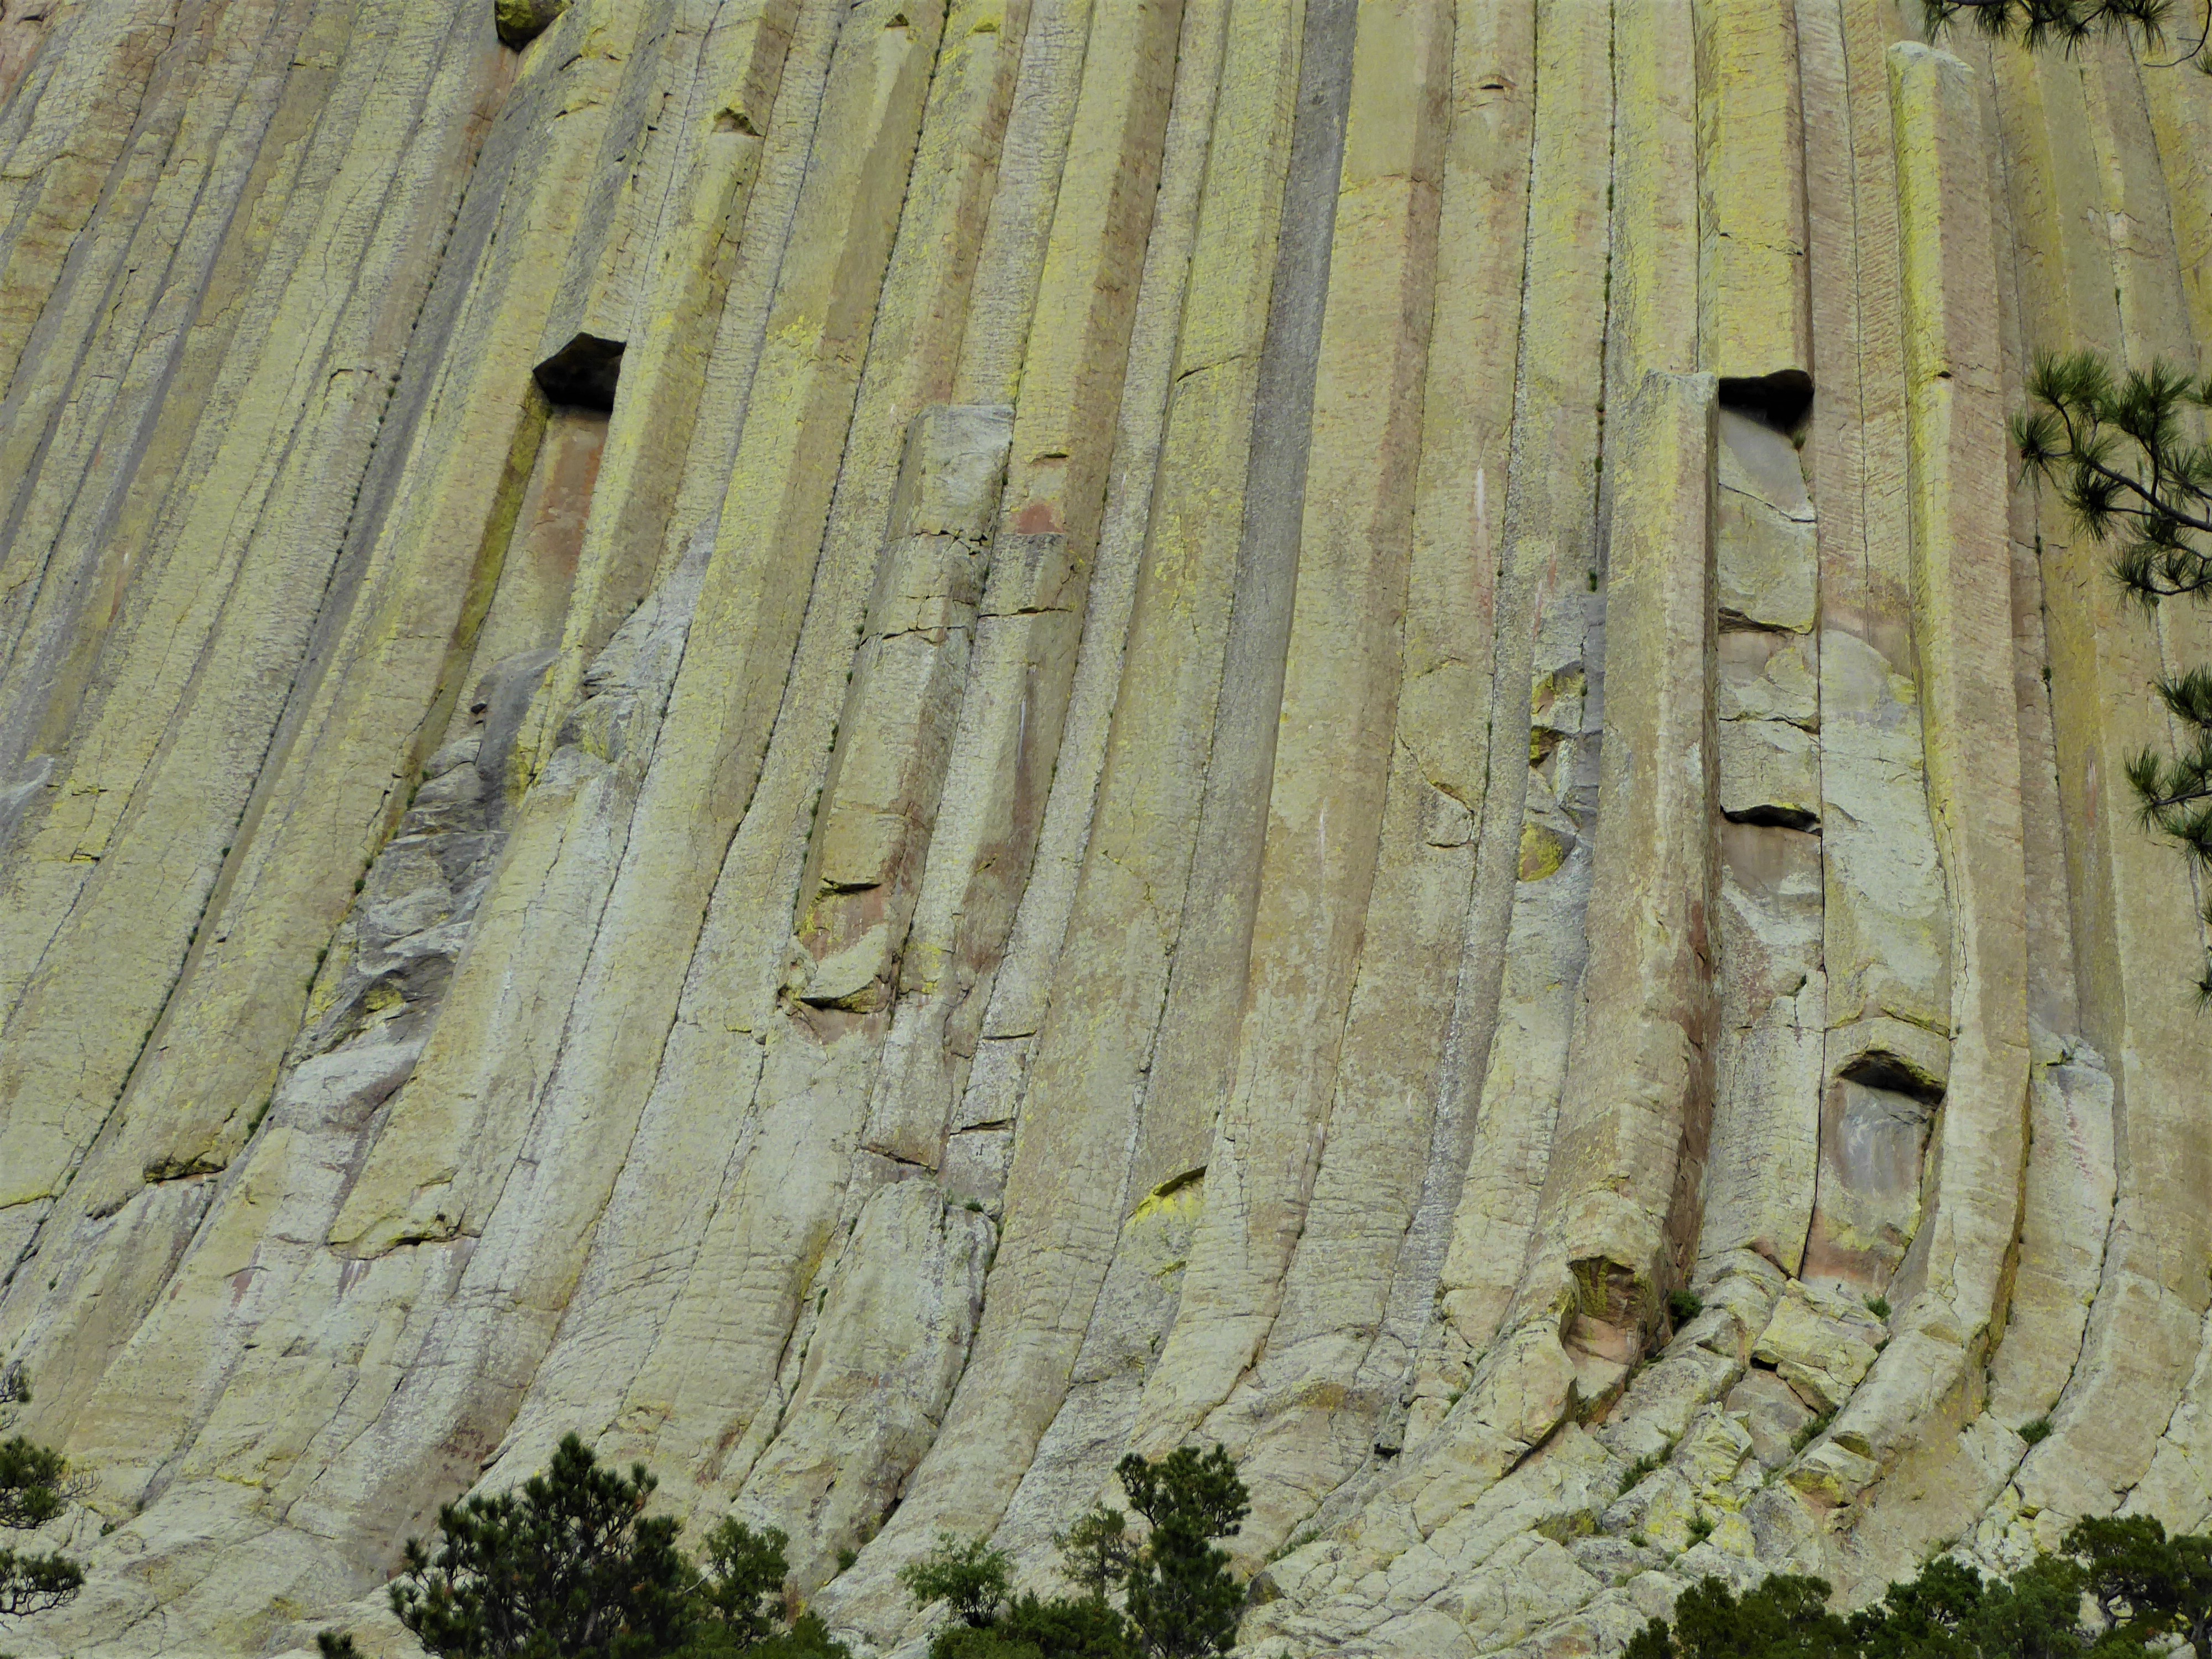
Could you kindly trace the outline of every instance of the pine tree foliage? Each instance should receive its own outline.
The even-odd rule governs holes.
[[[58,1453],[19,1436],[0,1443],[0,1528],[19,1531],[32,1530],[61,1516],[71,1497],[79,1495],[66,1460]],[[85,1579],[81,1565],[58,1553],[33,1553],[0,1547],[0,1617],[23,1617],[51,1610],[73,1598]]]
[[[1110,1591],[1125,1582],[1137,1548],[1124,1513],[1101,1503],[1062,1532],[1053,1534],[1066,1576],[1097,1599],[1104,1600]]]
[[[1999,39],[2017,39],[2032,49],[2051,44],[2072,50],[2096,37],[2110,34],[2137,39],[2148,51],[2163,52],[2172,41],[2175,54],[2165,66],[2191,61],[2212,73],[2212,58],[2206,52],[2208,31],[2212,31],[2212,13],[2193,26],[2172,0],[1924,0],[1924,9],[1933,33],[1957,22],[1968,22],[1987,35]]]
[[[1140,1545],[1133,1535],[1127,1514],[1102,1504],[1054,1536],[1065,1571],[1086,1594],[1048,1601],[1029,1593],[1010,1598],[1012,1562],[984,1540],[942,1536],[933,1554],[903,1569],[900,1578],[920,1604],[945,1603],[959,1620],[940,1631],[932,1644],[932,1659],[1195,1659],[1224,1652],[1232,1644],[1245,1593],[1231,1571],[1229,1555],[1212,1540],[1236,1534],[1249,1510],[1248,1494],[1225,1449],[1203,1453],[1184,1447],[1154,1462],[1132,1454],[1115,1468],[1133,1508],[1150,1526]]]
[[[1127,1580],[1127,1613],[1154,1659],[1181,1659],[1223,1651],[1232,1644],[1243,1593],[1229,1572],[1230,1556],[1210,1540],[1236,1534],[1249,1510],[1248,1493],[1224,1449],[1218,1446],[1204,1455],[1186,1446],[1152,1463],[1133,1455],[1124,1458],[1116,1470],[1135,1510],[1151,1523],[1151,1534],[1130,1569]]]
[[[2204,414],[2212,409],[2212,376],[2198,379],[2162,364],[2116,376],[2094,353],[2039,356],[2028,382],[2034,405],[2014,421],[2013,439],[2027,473],[2054,488],[2093,539],[2116,546],[2112,574],[2125,588],[2149,606],[2168,599],[2212,599],[2212,446],[2203,439]],[[2170,756],[2147,748],[2124,766],[2147,828],[2174,841],[2201,872],[2212,873],[2212,669],[2202,667],[2159,681],[2155,689],[2173,721],[2178,742]],[[2212,1000],[2212,957],[2197,984],[2200,997]]]
[[[1628,1644],[1628,1659],[2145,1659],[2185,1642],[2203,1654],[2212,1635],[2212,1539],[2169,1536],[2154,1518],[2097,1517],[2075,1523],[2057,1553],[2038,1559],[2008,1579],[1984,1578],[1968,1565],[1947,1558],[1929,1562],[1912,1580],[1892,1584],[1882,1601],[1845,1619],[1827,1609],[1828,1583],[1797,1575],[1772,1577],[1738,1596],[1717,1578],[1706,1577],[1679,1597],[1672,1622],[1653,1619]]]
[[[38,1555],[0,1548],[0,1616],[22,1617],[50,1610],[73,1598],[83,1583],[83,1572],[77,1564],[58,1553]]]
[[[2202,411],[2212,407],[2212,376],[2200,380],[2162,363],[2116,375],[2095,353],[2085,352],[2039,356],[2027,384],[2036,406],[2014,419],[2013,438],[2029,473],[2054,485],[2087,532],[2100,543],[2118,543],[2114,574],[2148,603],[2178,596],[2202,597],[2212,585],[2212,448],[2202,441]]]
[[[441,1509],[438,1541],[408,1540],[404,1571],[391,1587],[393,1612],[431,1653],[460,1659],[648,1659],[677,1647],[688,1630],[691,1571],[676,1547],[677,1521],[643,1514],[655,1482],[641,1464],[628,1476],[598,1465],[591,1450],[573,1433],[562,1440],[547,1472],[532,1477],[520,1491],[472,1496]]]
[[[63,1513],[69,1478],[67,1461],[58,1453],[19,1436],[0,1443],[0,1528],[21,1531],[40,1527]]]
[[[776,1633],[783,1589],[790,1572],[785,1553],[787,1534],[771,1526],[758,1533],[736,1520],[726,1518],[708,1534],[702,1551],[704,1571],[697,1595],[702,1613],[715,1626],[717,1638],[738,1650],[767,1642]]]

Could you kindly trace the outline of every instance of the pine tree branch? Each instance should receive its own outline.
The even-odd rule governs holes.
[[[1996,40],[2017,39],[2031,50],[2055,41],[2069,52],[2099,34],[2139,38],[2145,48],[2161,48],[2172,10],[2172,0],[1923,0],[1931,36],[1938,33],[1957,19],[1970,19],[1979,32]],[[2173,58],[2149,67],[2171,67],[2193,61],[2205,67],[2208,39],[2212,39],[2212,8],[2209,8],[2195,44]]]

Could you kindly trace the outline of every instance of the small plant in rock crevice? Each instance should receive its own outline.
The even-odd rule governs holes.
[[[1625,1496],[1664,1464],[1664,1453],[1647,1453],[1624,1469],[1618,1489],[1618,1495]]]
[[[1835,1414],[1833,1410],[1814,1416],[1800,1427],[1793,1437],[1792,1451],[1802,1452],[1825,1432],[1833,1420]]]

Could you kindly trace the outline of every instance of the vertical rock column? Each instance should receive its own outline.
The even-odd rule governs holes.
[[[2001,1452],[1965,1430],[1982,1407],[1986,1358],[2000,1330],[2025,1160],[2028,1049],[2020,744],[2012,677],[2011,570],[1989,162],[1976,77],[1956,58],[1907,44],[1889,52],[1899,166],[1908,399],[1914,649],[1923,702],[1929,804],[1950,902],[1952,1039],[1948,1090],[1930,1139],[1927,1209],[1893,1285],[1896,1335],[1830,1431],[1827,1468],[1848,1482],[1853,1466],[1888,1477],[1872,1503],[1887,1524],[1864,1525],[1853,1539],[1900,1566],[1937,1536],[1954,1535],[1994,1492]]]
[[[1573,993],[1584,957],[1580,921],[1589,865],[1585,828],[1559,805],[1574,787],[1586,714],[1584,645],[1598,561],[1595,505],[1610,232],[1612,17],[1595,5],[1546,9],[1535,18],[1533,134],[1509,473],[1503,506],[1486,791],[1454,1025],[1462,1028],[1467,1089],[1476,1093],[1474,1131],[1438,1290],[1449,1325],[1437,1382],[1455,1394],[1466,1386],[1466,1364],[1494,1335],[1516,1279],[1548,1157]],[[1553,646],[1537,671],[1537,641],[1549,626]]]
[[[840,1582],[848,1617],[897,1628],[911,1611],[891,1575],[900,1563],[927,1550],[939,1527],[970,1531],[994,1525],[1060,1402],[1121,1227],[1133,1130],[1177,939],[1218,701],[1243,520],[1241,511],[1296,93],[1302,8],[1282,0],[1238,0],[1231,12],[1170,410],[1145,556],[1089,843],[1028,1085],[1004,1201],[1006,1218],[974,1354],[938,1441],[915,1476],[915,1500],[902,1504],[859,1571]]]
[[[1386,799],[1395,755],[1414,487],[1436,270],[1438,176],[1451,64],[1451,10],[1430,0],[1390,0],[1358,10],[1326,307],[1319,331],[1308,477],[1285,683],[1235,1079],[1207,1162],[1206,1206],[1194,1237],[1177,1321],[1142,1409],[1147,1444],[1164,1444],[1208,1418],[1266,1349],[1269,1358],[1241,1412],[1285,1416],[1272,1459],[1247,1460],[1259,1535],[1279,1537],[1358,1457],[1368,1423],[1356,1410],[1335,1422],[1304,1404],[1348,1385],[1387,1289],[1389,1249],[1402,1233],[1423,1166],[1407,1149],[1425,1139],[1432,1097],[1346,1085],[1342,1066],[1357,979],[1402,982],[1407,969],[1393,960],[1402,912],[1378,902],[1377,868],[1389,830],[1414,841],[1420,815]]]
[[[803,1004],[870,1012],[889,1005],[931,835],[963,682],[968,669],[977,604],[989,568],[988,523],[1003,477],[1012,412],[1003,407],[951,405],[924,412],[910,428],[902,480],[860,650],[852,672],[800,896],[791,991]],[[887,1121],[870,1136],[873,1149],[933,1168],[944,1132],[941,1109],[934,1120]]]
[[[1443,1349],[1436,1304],[1454,1213],[1468,1170],[1489,1013],[1468,1006],[1489,969],[1467,954],[1480,829],[1487,812],[1505,478],[1522,316],[1535,40],[1533,0],[1460,9],[1453,26],[1449,124],[1444,143],[1436,285],[1414,501],[1395,744],[1374,910],[1391,915],[1391,973],[1361,977],[1339,1067],[1339,1097],[1433,1096],[1428,1153],[1392,1267],[1387,1307],[1359,1371],[1355,1397],[1375,1397],[1385,1408],[1368,1445],[1401,1449],[1413,1425],[1394,1408],[1434,1411],[1450,1388],[1421,1357]]]
[[[1708,378],[1647,375],[1619,422],[1609,544],[1607,663],[1612,711],[1601,763],[1600,827],[1589,917],[1590,945],[1536,1238],[1516,1302],[1526,1318],[1556,1310],[1584,1400],[1601,1399],[1642,1355],[1668,1290],[1686,1279],[1698,1228],[1712,1090],[1717,849],[1709,819],[1715,787],[1713,535],[1714,383]]]
[[[2186,343],[2170,332],[2156,343],[2158,356],[2202,369],[2212,364],[2212,109],[2198,77],[2147,64],[2140,82],[2165,184],[2172,241],[2191,337]],[[2128,1501],[2130,1510],[2157,1515],[2172,1531],[2199,1529],[2212,1503],[2212,1332],[2209,1330],[2180,1406],[2167,1426],[2149,1471]],[[2196,606],[2167,606],[2161,616],[2174,665],[2186,669],[2212,659],[2204,614]],[[2201,873],[2192,883],[2200,913],[2209,892]],[[2154,221],[2150,236],[2161,242],[2163,226]]]
[[[1014,296],[984,289],[962,353],[960,384],[992,383],[994,396],[1021,396],[1003,497],[994,507],[993,576],[985,588],[939,813],[900,976],[901,1000],[871,1106],[872,1120],[923,1122],[945,1136],[947,1187],[963,1197],[994,1202],[1003,1185],[1013,1135],[994,1105],[958,1110],[1016,908],[1027,879],[1057,764],[1086,616],[1146,246],[1152,229],[1182,8],[1169,4],[1109,10],[1095,19],[1061,141],[1069,151],[1047,222],[1030,227],[1037,264],[1024,313]],[[1018,347],[1018,375],[991,367]]]
[[[1817,675],[1818,562],[1814,518],[1793,437],[1812,384],[1799,34],[1789,0],[1700,0],[1696,8],[1698,213],[1698,364],[1722,377],[1715,528],[1718,639],[1718,814],[1723,884],[1716,937],[1723,965],[1711,1172],[1701,1249],[1712,1258],[1746,1244],[1795,1273],[1811,1206],[1825,996],[1820,963],[1820,871]]]
[[[609,1444],[657,1457],[669,1495],[703,1522],[735,1492],[775,1437],[806,1359],[823,1379],[865,1359],[871,1328],[890,1350],[912,1339],[911,1310],[939,1304],[964,1342],[965,1293],[958,1254],[930,1258],[950,1279],[917,1290],[911,1304],[872,1297],[845,1242],[871,1192],[902,1166],[854,1154],[884,1020],[791,1000],[794,919],[801,909],[810,844],[842,812],[845,830],[866,822],[875,776],[825,798],[850,675],[881,578],[890,620],[910,600],[928,635],[959,617],[905,578],[969,566],[1002,459],[998,421],[985,416],[979,448],[961,421],[921,420],[914,493],[902,493],[902,455],[917,418],[950,387],[1026,18],[1025,6],[965,0],[949,9],[933,50],[926,15],[904,8],[845,14],[783,273],[800,307],[818,305],[851,279],[813,264],[807,215],[866,182],[872,215],[896,213],[876,303],[849,407],[784,458],[828,491],[803,618],[787,656],[757,783],[721,857],[667,1037],[586,1273],[612,1293],[572,1297],[561,1338],[567,1354],[607,1356],[606,1382],[581,1388],[558,1359],[541,1370],[512,1437],[520,1455],[556,1439],[577,1394],[611,1419]],[[897,47],[902,77],[930,63],[927,93],[902,79],[896,162],[908,185],[846,171],[852,94]],[[852,1508],[833,1514],[822,1553],[860,1533],[904,1465],[891,1458],[870,1469],[864,1442],[845,1437]],[[911,861],[929,838],[927,817],[877,825],[899,854],[880,901],[910,903]],[[905,780],[926,800],[938,787],[945,687],[940,675],[917,729],[932,752]],[[751,397],[745,442],[751,442],[782,344],[772,323]],[[917,543],[895,534],[917,505],[923,522],[966,532]],[[845,1315],[832,1348],[811,1346],[825,1300]],[[893,1229],[922,1228],[935,1189],[927,1188]],[[733,489],[720,513],[724,536],[752,507]],[[702,1142],[719,1149],[703,1181],[687,1162]],[[925,680],[945,665],[918,632]],[[946,1237],[980,1224],[965,1215],[947,1218]],[[802,1433],[793,1458],[822,1455]],[[667,1247],[671,1217],[682,1217],[680,1243]]]
[[[554,1334],[616,1184],[682,984],[687,941],[696,938],[709,881],[757,775],[821,540],[841,434],[850,421],[860,362],[853,345],[870,327],[942,19],[929,7],[884,5],[850,15],[824,106],[848,141],[810,182],[798,216],[805,257],[788,261],[725,520],[659,732],[629,812],[573,842],[555,838],[551,873],[509,865],[501,875],[522,905],[542,882],[575,888],[578,900],[533,911],[546,924],[575,927],[570,950],[496,960],[471,954],[460,976],[486,1005],[510,997],[533,1001],[533,1012],[494,1023],[495,1042],[433,1050],[402,1092],[332,1231],[337,1245],[402,1297],[394,1368],[351,1392],[323,1432],[337,1443],[300,1500],[325,1524],[405,1522],[440,1478],[424,1462],[432,1443],[477,1463],[498,1443]],[[467,1239],[427,1296],[407,1283],[412,1264],[442,1254],[408,1248],[416,1240]],[[537,991],[565,1008],[574,986],[578,1006],[559,1021],[535,1012]]]
[[[319,605],[332,586],[349,586],[348,519],[436,261],[423,246],[445,234],[457,197],[450,171],[474,153],[466,120],[483,69],[453,54],[454,20],[426,8],[401,24],[384,73],[367,52],[331,87],[319,70],[300,69],[327,125],[281,169],[228,155],[223,186],[255,203],[239,234],[265,212],[279,217],[260,259],[245,270],[218,264],[256,349],[236,355],[207,395],[230,416],[199,425],[183,463],[196,488],[167,496],[183,402],[150,431],[126,408],[92,440],[115,455],[149,449],[132,482],[154,495],[134,502],[76,593],[59,571],[8,677],[0,726],[52,718],[52,728],[6,733],[43,757],[53,786],[32,792],[8,859],[0,921],[0,1017],[12,1019],[0,1081],[9,1112],[0,1133],[0,1203],[58,1188],[115,1103],[154,1024],[195,960],[221,951],[221,914],[241,872],[225,864],[288,706],[313,678]],[[213,1164],[199,1122],[177,1123],[157,1121],[107,1198],[112,1204],[152,1165]],[[128,191],[114,192],[72,269],[84,280],[136,240]],[[76,499],[88,480],[63,449],[13,479],[25,495]],[[189,386],[209,372],[182,318],[137,321],[180,342],[179,357],[163,370]],[[334,297],[318,252],[347,249],[362,282]],[[61,523],[35,535],[20,522],[5,538],[11,556],[54,546]],[[276,993],[295,1020],[312,945]],[[162,194],[198,191],[210,158],[195,156]],[[205,1080],[219,1121],[236,1104],[228,1077]],[[424,701],[435,701],[443,649],[414,678]],[[236,196],[191,218],[195,240],[237,207]],[[42,586],[9,574],[0,584],[27,600]],[[59,324],[75,284],[56,293],[46,327]],[[267,1097],[264,1078],[235,1086],[253,1104]],[[28,407],[10,402],[11,429],[29,432]],[[478,545],[462,532],[464,570],[472,569]],[[40,382],[58,393],[70,376],[55,373]],[[55,1069],[54,1042],[72,1056]],[[489,444],[504,459],[506,433]]]
[[[1893,7],[1805,4],[1798,15],[1813,321],[1821,374],[1802,449],[1808,492],[1817,508],[1820,939],[1826,1008],[1820,1081],[1819,1158],[1812,1191],[1787,1196],[1792,1218],[1812,1206],[1801,1270],[1809,1279],[1848,1285],[1852,1297],[1877,1291],[1899,1260],[1918,1211],[1920,1147],[1948,1066],[1948,911],[1923,773],[1923,745],[1912,655],[1897,168],[1884,55],[1898,27]]]
[[[621,393],[626,418],[613,427],[574,574],[575,594],[526,751],[532,763],[542,762],[546,733],[574,704],[586,666],[653,580],[690,447],[689,440],[712,362],[711,328],[727,290],[796,21],[799,0],[750,0],[744,6],[720,8],[703,31],[673,30],[665,77],[677,118],[661,113],[661,77],[635,76],[654,93],[657,137],[634,129],[624,137],[656,149],[656,190],[626,189],[615,248],[605,251],[626,281],[600,283],[597,317],[549,319],[549,335],[563,324],[594,325],[623,345]],[[620,160],[601,169],[608,178],[625,178]]]
[[[2112,1078],[2082,1024],[2067,842],[2073,829],[2059,797],[2045,573],[2047,533],[2058,544],[2079,532],[2062,502],[2024,477],[2014,492],[2012,519],[2016,684],[2023,745],[2023,816],[2027,838],[2030,1013],[2033,1043],[2030,1142],[2017,1269],[2003,1338],[1991,1364],[1990,1413],[2014,1430],[2047,1417],[2073,1372],[2100,1279],[2115,1192],[2112,1143]],[[2079,93],[2078,70],[2062,55],[1993,49],[1985,54],[2003,157],[1999,279],[2006,299],[2007,407],[2020,407],[2031,353],[2056,345],[2074,326],[2112,307],[2103,236],[2090,216],[2063,207],[2065,152],[2087,153],[2087,121],[2052,106],[2052,94]],[[2022,1534],[2057,1522],[2021,1519],[2008,1498],[1975,1529],[1985,1559],[2011,1569]],[[2093,255],[2078,273],[2094,283],[2091,312],[2069,302],[2068,249]],[[2087,337],[2110,338],[2109,330],[2093,327]]]
[[[1821,957],[1816,526],[1796,450],[1761,410],[1723,407],[1719,417],[1716,537],[1719,617],[1717,831],[1723,855],[1722,1006],[1712,1182],[1701,1247],[1709,1256],[1748,1246],[1790,1274],[1798,1269],[1813,1206],[1826,1001]]]
[[[1614,712],[1601,760],[1600,823],[1593,860],[1589,963],[1579,988],[1553,1150],[1527,1262],[1504,1329],[1438,1425],[1398,1459],[1340,1534],[1295,1551],[1267,1570],[1272,1602],[1245,1636],[1288,1636],[1298,1650],[1332,1650],[1350,1633],[1385,1650],[1438,1650],[1438,1617],[1455,1609],[1474,1637],[1495,1627],[1483,1592],[1438,1596],[1440,1564],[1466,1552],[1470,1568],[1488,1553],[1478,1504],[1576,1411],[1608,1403],[1662,1322],[1665,1292],[1688,1275],[1711,1103],[1714,963],[1709,932],[1718,876],[1711,819],[1715,772],[1712,481],[1715,379],[1652,372],[1611,423],[1616,465],[1607,601],[1607,672]],[[1539,1489],[1576,1485],[1602,1454],[1571,1429],[1562,1465],[1531,1475]]]
[[[1174,67],[1175,91],[1163,139],[1158,197],[1131,327],[1123,395],[1115,418],[1093,570],[1086,580],[1079,656],[1072,671],[1062,738],[1029,871],[981,1018],[976,1051],[947,1150],[946,1180],[988,1200],[1003,1192],[1022,1106],[1026,1071],[1053,988],[1054,969],[1073,903],[1108,743],[1151,511],[1154,477],[1167,430],[1180,325],[1231,18],[1225,8],[1186,7]],[[1200,1178],[1143,1199],[1121,1223],[1095,1310],[1085,1328],[1064,1398],[1008,1505],[997,1535],[1009,1549],[1048,1549],[1050,1535],[1097,1492],[1133,1425],[1146,1366],[1173,1317],[1193,1223],[1204,1198]]]
[[[1723,397],[1757,401],[1786,424],[1810,392],[1813,355],[1806,264],[1808,244],[1797,31],[1793,0],[1694,0],[1698,66],[1699,292],[1698,365],[1723,379]]]
[[[2168,743],[2171,729],[2149,687],[2158,677],[2203,659],[2167,636],[2175,624],[2202,626],[2170,606],[2148,617],[2112,580],[2108,554],[2053,503],[2044,511],[2040,536],[2053,723],[2084,1036],[2110,1065],[2112,1176],[2117,1193],[2087,1328],[2051,1420],[2053,1434],[2027,1453],[2016,1478],[2023,1504],[2063,1516],[2106,1513],[2144,1480],[2154,1444],[2142,1425],[2170,1419],[2198,1352],[2206,1293],[2207,1216],[2198,1194],[2212,1179],[2202,1135],[2203,1028],[2190,993],[2203,961],[2198,930],[2186,925],[2189,890],[2172,850],[2143,832],[2118,757]],[[2145,307],[2142,260],[2123,270],[2113,243],[2130,193],[2140,204],[2142,179],[2112,177],[2111,96],[2092,97],[2082,63],[2037,61],[2008,78],[2023,136],[2012,171],[2028,334],[2038,349],[2093,348],[2136,363],[2162,349],[2157,331],[2140,342],[2129,325]]]

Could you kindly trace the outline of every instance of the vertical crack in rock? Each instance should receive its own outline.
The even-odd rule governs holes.
[[[1258,1656],[1606,1655],[1698,1577],[1820,1572],[1850,1605],[1935,1551],[2010,1571],[2089,1514],[2212,1516],[2212,1332],[2195,890],[2135,821],[2121,758],[2170,739],[2148,683],[2212,655],[2203,617],[2127,607],[2079,526],[2008,475],[2002,428],[2041,350],[2192,362],[2212,338],[2212,102],[2124,49],[1899,42],[1911,17],[1861,0],[1607,4],[1352,0],[3,0],[0,63],[0,1429],[58,1444],[94,1480],[54,1536],[91,1568],[86,1593],[28,1632],[41,1651],[279,1650],[333,1624],[398,1641],[379,1586],[444,1499],[520,1480],[569,1431],[653,1469],[690,1540],[726,1514],[788,1530],[794,1587],[847,1638],[912,1659],[932,1630],[896,1578],[945,1528],[1009,1549],[1023,1588],[1062,1589],[1051,1540],[1132,1449],[1225,1445],[1250,1485],[1243,1650]]]

